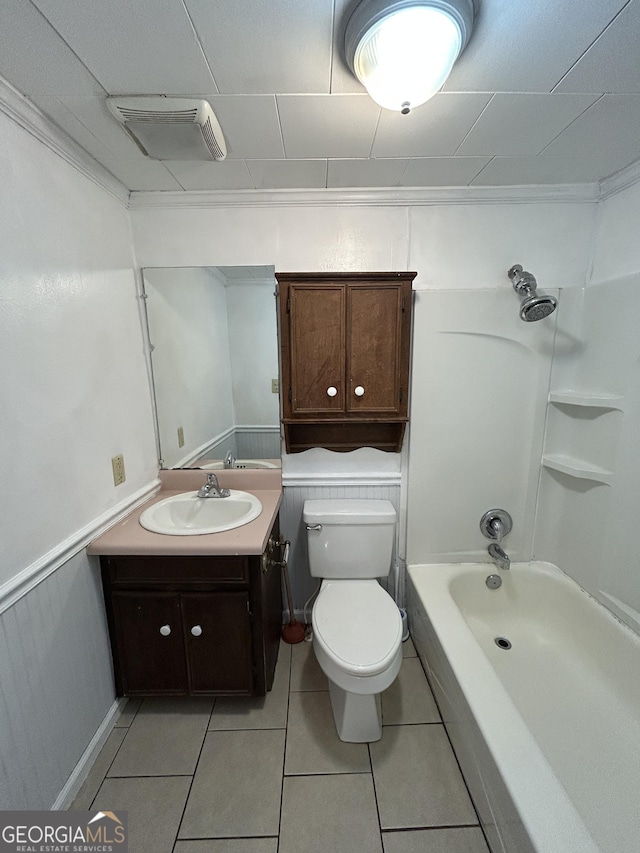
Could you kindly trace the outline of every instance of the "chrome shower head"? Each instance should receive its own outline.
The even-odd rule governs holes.
[[[530,272],[523,270],[522,265],[514,265],[508,271],[508,275],[512,282],[514,289],[521,299],[520,318],[528,323],[545,318],[557,308],[557,301],[554,296],[536,295],[537,283],[535,277]]]

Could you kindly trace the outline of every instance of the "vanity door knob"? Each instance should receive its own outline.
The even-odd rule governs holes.
[[[202,628],[200,625],[196,625],[191,628],[191,633],[192,635],[197,637],[202,635],[203,631],[202,632]]]
[[[338,392],[336,387],[334,386],[330,386],[327,390],[327,395],[330,397],[334,397],[336,396]]]
[[[159,630],[161,635],[166,637],[170,635],[171,633],[171,629],[170,625],[166,624],[166,625],[161,626]]]
[[[365,391],[364,387],[359,385],[355,387],[354,392],[356,396],[361,397],[364,395]]]

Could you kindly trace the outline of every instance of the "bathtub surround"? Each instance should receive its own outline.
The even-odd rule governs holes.
[[[442,434],[413,419],[410,440],[385,468],[373,451],[338,463],[329,452],[300,454],[295,463],[284,457],[283,531],[296,539],[304,497],[377,497],[390,499],[399,512],[398,564],[406,557],[407,471],[427,453],[435,463],[423,472],[431,495],[439,495],[474,525],[488,506],[505,506],[517,524],[507,543],[553,561],[561,546],[562,527],[534,531],[530,510],[543,439],[538,410],[524,440],[508,429],[532,404],[524,387],[532,382],[536,401],[549,363],[540,338],[526,342],[512,336],[529,327],[534,335],[548,334],[544,323],[568,318],[561,301],[571,290],[579,300],[583,290],[640,275],[640,254],[633,226],[640,212],[640,187],[633,169],[620,181],[598,187],[490,188],[364,192],[357,191],[149,194],[128,192],[5,84],[0,85],[0,167],[4,213],[0,238],[0,349],[5,369],[0,374],[2,403],[1,582],[13,584],[18,575],[46,563],[56,568],[37,586],[21,585],[24,595],[1,615],[6,664],[16,670],[2,685],[3,719],[14,733],[28,720],[28,747],[18,760],[3,739],[0,808],[48,808],[55,803],[93,737],[112,713],[111,666],[94,587],[70,583],[58,598],[53,587],[81,564],[95,571],[82,552],[67,555],[64,544],[155,482],[157,459],[136,282],[141,266],[273,265],[277,270],[418,270],[412,395],[427,384],[451,414]],[[534,270],[541,289],[559,295],[559,310],[546,322],[522,324],[505,271],[517,261]],[[618,471],[625,472],[607,488],[627,513],[637,504],[636,451],[626,439],[640,415],[629,409],[620,433]],[[506,459],[526,486],[514,491],[493,442],[471,461],[460,455],[453,474],[432,452],[443,441],[449,457],[458,453],[462,427],[470,435],[495,435],[508,444]],[[506,313],[520,331],[501,326],[479,344],[476,334],[460,334],[461,318],[471,307],[462,290]],[[419,350],[431,334],[449,342],[475,379],[474,393],[461,403],[449,363],[425,361]],[[496,352],[513,353],[524,378],[513,394],[502,393]],[[302,549],[292,552],[296,606],[300,608],[313,588]],[[635,554],[635,523],[613,528],[615,516],[606,514],[607,536],[616,534],[617,556]],[[634,591],[635,563],[618,559],[616,581],[603,587],[614,598]],[[437,332],[425,307],[441,294],[454,328]],[[602,524],[601,507],[584,501],[585,516],[570,530],[593,530]],[[475,546],[454,537],[437,545],[446,561]],[[116,489],[111,478],[110,458],[121,452],[125,458],[127,481]],[[488,471],[490,485],[476,506],[472,493]],[[571,558],[566,567],[579,581],[583,563]],[[583,564],[591,580],[598,557],[594,551]],[[435,523],[423,510],[413,516],[416,526]],[[609,341],[620,339],[614,317]],[[50,618],[50,630],[33,630]],[[620,318],[632,310],[619,302]],[[568,497],[561,518],[572,513]],[[547,490],[542,484],[539,518]]]

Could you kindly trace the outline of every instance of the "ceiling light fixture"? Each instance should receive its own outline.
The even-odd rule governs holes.
[[[405,113],[428,100],[442,87],[458,57],[469,40],[474,22],[476,0],[374,0],[364,0],[356,8],[348,21],[345,32],[345,56],[352,71],[364,86],[374,101],[384,108]]]

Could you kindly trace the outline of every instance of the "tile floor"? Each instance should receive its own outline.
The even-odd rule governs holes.
[[[130,700],[72,806],[76,809],[128,810],[130,853],[488,853],[487,846],[411,639],[403,645],[403,664],[396,682],[383,695],[383,738],[373,744],[345,744],[336,737],[326,681],[309,643],[281,646],[273,689],[265,698],[191,698]]]

